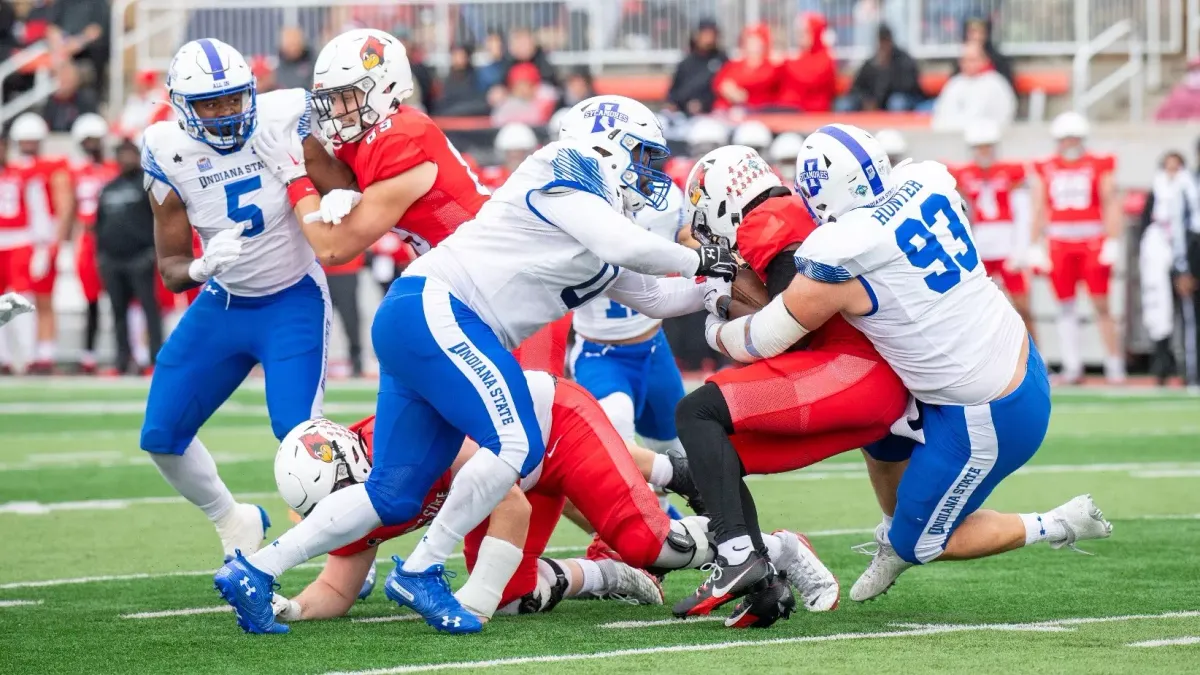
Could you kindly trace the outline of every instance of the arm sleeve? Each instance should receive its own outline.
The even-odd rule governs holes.
[[[795,248],[787,248],[776,255],[766,266],[765,284],[767,289],[768,297],[773,298],[784,291],[791,283],[797,273],[797,267],[794,261]]]
[[[527,205],[543,221],[564,231],[605,262],[637,272],[657,276],[677,274],[690,278],[695,275],[700,262],[696,252],[684,246],[664,240],[634,223],[622,214],[615,213],[611,205],[594,193],[571,189],[556,188],[553,192],[532,189],[526,196]]]
[[[664,319],[694,313],[704,309],[704,285],[691,279],[677,278],[662,279],[624,269],[605,293],[608,297],[653,319]]]

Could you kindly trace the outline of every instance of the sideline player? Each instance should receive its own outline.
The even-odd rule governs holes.
[[[31,282],[29,275],[29,263],[33,249],[33,241],[30,229],[30,210],[37,201],[37,187],[23,168],[9,161],[9,145],[7,136],[0,136],[0,294],[0,316],[5,324],[24,314],[30,315],[16,322],[0,335],[0,376],[13,375],[9,338],[21,352],[26,364],[32,359],[37,330]]]
[[[71,127],[71,137],[84,156],[70,162],[69,167],[75,191],[75,222],[82,227],[75,244],[76,269],[87,304],[83,351],[80,358],[80,371],[85,374],[96,374],[95,344],[99,325],[99,300],[103,287],[97,260],[96,242],[93,229],[96,218],[99,195],[102,189],[118,175],[119,169],[116,161],[105,156],[104,145],[109,133],[109,126],[102,116],[92,113],[87,113],[79,116]],[[142,340],[137,331],[130,331],[137,341]]]
[[[1122,382],[1126,375],[1116,324],[1110,310],[1108,292],[1112,268],[1120,254],[1121,216],[1114,175],[1115,161],[1113,156],[1088,152],[1084,143],[1091,129],[1087,119],[1071,110],[1057,116],[1051,126],[1051,134],[1057,144],[1056,155],[1034,164],[1039,180],[1033,183],[1034,219],[1032,229],[1034,267],[1048,272],[1059,304],[1058,328],[1062,353],[1062,380],[1066,383],[1079,383],[1083,376],[1083,363],[1080,351],[1079,317],[1076,299],[1077,288],[1082,281],[1090,294],[1098,328],[1106,354],[1104,365],[1106,379],[1112,383]]]
[[[536,331],[604,293],[643,313],[662,318],[697,311],[717,284],[695,284],[693,276],[732,277],[737,266],[727,249],[711,246],[696,251],[655,237],[625,216],[646,206],[662,210],[670,180],[649,163],[668,154],[658,121],[644,105],[625,97],[603,96],[581,101],[564,120],[560,140],[535,152],[471,220],[406,269],[376,313],[372,337],[383,371],[377,408],[376,464],[366,484],[345,489],[321,503],[310,517],[249,560],[236,559],[218,573],[218,579],[263,585],[306,559],[358,539],[378,525],[403,523],[417,513],[427,488],[450,465],[465,434],[489,451],[476,453],[459,472],[445,506],[411,556],[389,576],[387,584],[404,590],[405,600],[435,628],[451,632],[478,632],[483,625],[453,598],[443,577],[444,561],[465,534],[485,518],[519,477],[526,476],[539,462],[545,448],[536,428],[528,386],[510,351]],[[270,613],[269,598],[238,595],[232,599],[244,628],[256,632],[285,632]],[[291,135],[258,154],[275,154],[274,165],[284,167],[295,154]],[[308,214],[318,208],[315,197],[305,197],[296,210]],[[306,233],[319,241],[324,225],[306,222]],[[343,224],[369,203],[366,195]],[[660,280],[656,276],[676,273],[689,278]]]
[[[497,190],[529,155],[537,149],[538,141],[535,132],[527,125],[517,122],[511,122],[500,128],[494,140],[494,149],[500,161],[498,165],[486,167],[479,172],[480,182],[490,190]]]
[[[27,263],[30,285],[36,310],[36,341],[32,361],[27,370],[28,374],[51,375],[55,368],[57,324],[52,301],[57,274],[57,257],[59,249],[69,231],[75,212],[74,197],[66,158],[44,154],[43,144],[49,135],[48,126],[41,116],[32,111],[17,116],[9,131],[10,139],[17,144],[17,156],[11,164],[26,175],[29,187],[28,230],[32,238],[32,252]]]
[[[1051,414],[1046,368],[1015,310],[985,275],[952,176],[937,162],[910,163],[893,173],[887,156],[877,139],[857,127],[836,124],[823,127],[807,138],[798,163],[815,173],[798,182],[798,188],[819,226],[796,251],[797,276],[782,294],[757,313],[728,322],[713,319],[707,333],[710,342],[743,363],[776,356],[839,313],[867,336],[922,405],[924,442],[911,444],[911,460],[898,487],[896,510],[876,530],[877,549],[871,564],[851,589],[851,598],[859,602],[883,594],[908,567],[934,561],[978,558],[1046,540],[1054,548],[1109,536],[1112,528],[1087,494],[1045,513],[1013,514],[979,509],[997,484],[1031,458],[1043,440]]]
[[[285,188],[246,144],[250,136],[282,126],[305,137],[304,152],[312,156],[313,176],[329,185],[348,185],[352,178],[330,158],[316,138],[310,137],[307,93],[297,88],[256,95],[256,81],[241,54],[222,42],[207,38],[187,43],[177,52],[168,74],[167,90],[179,121],[157,123],[144,132],[142,162],[155,219],[155,238],[159,272],[172,292],[204,287],[161,349],[151,382],[140,440],[166,481],[214,522],[226,556],[258,550],[269,522],[260,507],[237,503],[217,473],[213,458],[197,437],[197,431],[242,382],[256,364],[264,366],[266,398],[273,434],[280,439],[299,422],[321,414],[330,308],[323,273],[294,221]],[[204,242],[203,256],[193,258],[193,227]]]
[[[1028,280],[1024,267],[1030,243],[1030,207],[1025,165],[1017,162],[998,161],[996,148],[1001,138],[1001,127],[993,121],[981,120],[966,126],[964,140],[972,155],[972,161],[950,169],[969,208],[972,230],[986,274],[1002,286],[1022,319],[1030,335],[1036,339],[1030,305]]]
[[[677,410],[679,431],[689,458],[694,454],[701,493],[719,500],[707,506],[716,540],[721,577],[738,579],[733,585],[705,584],[674,607],[677,617],[706,615],[727,602],[773,584],[774,565],[783,570],[778,550],[770,550],[759,530],[753,497],[742,476],[796,470],[843,452],[881,441],[907,408],[909,392],[867,339],[840,317],[834,317],[804,342],[804,347],[742,368],[722,370],[685,398]],[[764,286],[770,298],[786,289],[796,274],[793,252],[817,229],[802,200],[785,188],[767,162],[752,148],[733,145],[713,151],[700,159],[688,180],[688,199],[693,206],[692,227],[698,241],[725,242],[737,251]],[[839,589],[834,579],[825,592],[804,600],[810,611],[836,608]],[[726,625],[739,625],[753,603],[736,606]],[[716,303],[729,316],[741,315],[726,296]],[[877,464],[868,453],[873,483],[880,479]],[[778,602],[789,603],[782,585],[774,586]],[[899,473],[892,470],[890,483],[893,488]],[[801,180],[812,180],[807,171],[800,173]]]

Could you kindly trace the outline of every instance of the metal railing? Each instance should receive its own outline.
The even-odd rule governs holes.
[[[0,127],[4,126],[8,120],[45,101],[57,88],[57,82],[49,69],[40,69],[35,72],[33,87],[0,104]],[[50,51],[48,44],[43,40],[35,43],[11,56],[0,64],[0,82],[21,71],[38,60],[44,58]]]
[[[1140,40],[1135,36],[1132,23],[1128,20],[1123,20],[1111,26],[1078,51],[1073,59],[1073,104],[1076,111],[1086,115],[1090,107],[1116,91],[1118,87],[1128,83],[1130,87],[1128,107],[1131,121],[1136,122],[1144,119],[1144,104],[1146,85],[1143,76],[1145,68],[1143,61],[1143,50]],[[1090,85],[1090,67],[1092,58],[1121,41],[1125,42],[1130,58],[1127,62],[1094,85]]]

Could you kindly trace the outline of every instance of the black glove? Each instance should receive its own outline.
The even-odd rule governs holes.
[[[738,270],[738,263],[729,249],[723,246],[711,245],[703,245],[698,250],[700,262],[696,272],[696,276],[705,276],[718,277],[730,282],[734,280]]]

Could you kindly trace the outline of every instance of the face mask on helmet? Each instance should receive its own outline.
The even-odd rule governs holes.
[[[353,83],[342,87],[313,90],[313,101],[323,133],[336,144],[351,143],[357,141],[370,129],[382,120],[383,113],[376,111],[366,103],[369,94],[376,85],[375,80],[370,77],[364,77]]]
[[[187,95],[177,93],[173,95],[176,107],[185,113],[183,124],[189,135],[215,148],[230,149],[241,147],[251,135],[256,125],[256,84],[252,81],[244,86],[212,93]]]
[[[671,154],[669,149],[663,145],[652,142],[627,132],[620,141],[621,145],[630,155],[630,163],[621,175],[623,186],[637,194],[632,201],[633,210],[637,210],[644,204],[658,211],[665,211],[667,197],[671,184],[671,179],[666,173],[656,167]]]

